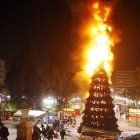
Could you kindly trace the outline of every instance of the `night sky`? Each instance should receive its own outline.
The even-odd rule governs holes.
[[[7,67],[9,66],[14,58],[21,50],[25,45],[29,41],[33,42],[37,42],[38,46],[46,52],[46,50],[53,49],[60,51],[60,55],[64,54],[72,49],[74,49],[72,45],[75,41],[72,36],[71,32],[74,27],[75,26],[71,9],[66,0],[56,0],[36,1],[32,1],[28,0],[26,1],[16,0],[18,1],[10,0],[0,0],[0,37],[0,57],[6,60]],[[118,4],[113,15],[113,21],[116,27],[120,29],[122,33],[121,34],[122,41],[118,44],[114,50],[115,56],[115,67],[120,70],[125,69],[132,69],[137,66],[140,66],[140,59],[139,61],[140,54],[140,0],[121,0],[116,4]],[[51,52],[49,56],[51,58]],[[54,46],[53,48],[50,46]],[[40,47],[45,46],[47,47]]]

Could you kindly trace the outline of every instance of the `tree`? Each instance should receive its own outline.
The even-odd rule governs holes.
[[[29,79],[29,73],[31,69],[32,71],[33,67],[33,59],[35,55],[35,52],[34,52],[36,49],[33,44],[30,43],[30,44],[24,46],[20,53],[16,56],[11,67],[11,69],[8,74],[7,77],[8,85],[11,92],[16,94],[20,96],[21,95],[23,95],[23,92],[27,89],[25,89],[28,82],[27,80]],[[35,73],[34,75],[36,76]]]
[[[85,106],[84,114],[82,120],[83,118],[83,122],[81,124],[80,128],[83,126],[90,127],[98,129],[101,129],[114,132],[119,132],[117,123],[117,119],[115,117],[115,113],[113,109],[114,107],[112,102],[113,100],[110,94],[111,94],[110,85],[108,81],[108,78],[105,71],[102,69],[98,69],[94,75],[93,74],[91,85],[90,83],[89,96],[87,99]]]
[[[15,112],[17,111],[18,107],[16,103],[17,102],[8,101],[10,102],[7,102],[5,109],[6,107],[8,111]]]
[[[75,75],[75,71],[74,71],[70,61],[69,55],[66,55],[65,59],[62,59],[63,55],[57,55],[60,53],[52,52],[54,53],[49,52],[41,51],[38,44],[34,43],[30,43],[26,45],[25,45],[19,54],[15,59],[10,71],[9,72],[7,76],[8,86],[10,90],[11,94],[15,95],[15,94],[20,96],[25,95],[40,97],[46,95],[50,89],[54,90],[57,95],[57,96],[66,97],[70,95],[71,95],[76,88],[75,84],[73,82],[73,76]]]

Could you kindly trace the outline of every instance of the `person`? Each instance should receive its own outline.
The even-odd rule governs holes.
[[[72,127],[75,127],[76,123],[76,122],[75,118],[72,123]]]
[[[47,123],[46,128],[44,127],[46,126],[42,127],[42,133],[44,137],[46,137],[48,132],[50,128],[48,124]]]
[[[60,132],[61,140],[64,140],[64,135],[65,137],[66,133],[64,129],[63,128]]]
[[[7,127],[2,124],[4,123],[0,122],[0,140],[8,140],[7,136],[8,137],[9,136],[9,132]]]
[[[39,127],[35,124],[33,128],[32,140],[41,140],[41,136],[39,135],[41,135],[41,131]]]
[[[45,129],[45,127],[43,123],[41,123],[41,128],[44,129]]]
[[[125,114],[126,120],[129,120],[130,115],[129,112],[126,112]]]
[[[46,134],[47,134],[47,139],[49,140],[53,140],[54,131],[53,128],[50,128]]]

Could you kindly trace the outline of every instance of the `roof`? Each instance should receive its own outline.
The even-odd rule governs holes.
[[[46,114],[46,112],[45,111],[37,110],[29,110],[29,117],[38,117]],[[14,116],[21,116],[21,110],[18,110],[15,114],[14,112]]]

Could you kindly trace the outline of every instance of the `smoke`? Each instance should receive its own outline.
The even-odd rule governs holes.
[[[85,45],[80,45],[84,43],[89,39],[82,34],[82,30],[84,29],[87,24],[87,22],[91,21],[92,17],[91,12],[92,14],[94,12],[92,7],[91,4],[98,2],[100,3],[100,8],[103,8],[104,6],[111,7],[111,15],[109,20],[108,18],[109,25],[110,23],[112,27],[113,25],[112,20],[111,18],[113,14],[113,10],[115,7],[117,3],[117,0],[67,0],[68,3],[70,7],[72,15],[73,15],[73,27],[72,31],[73,37],[73,43],[75,47],[72,56],[71,56],[78,71],[73,79],[79,88],[79,94],[83,95],[88,91],[89,87],[89,82],[90,84],[89,78],[84,72],[82,68],[83,62],[85,60],[82,60],[83,55],[82,52],[83,48],[81,48]],[[117,27],[114,27],[114,29],[112,32],[111,37],[112,35],[114,39],[115,37],[115,43],[117,43],[121,41],[120,34],[120,32],[117,28],[117,32],[115,29]],[[105,13],[100,13],[103,14]],[[91,11],[92,9],[92,12]]]

